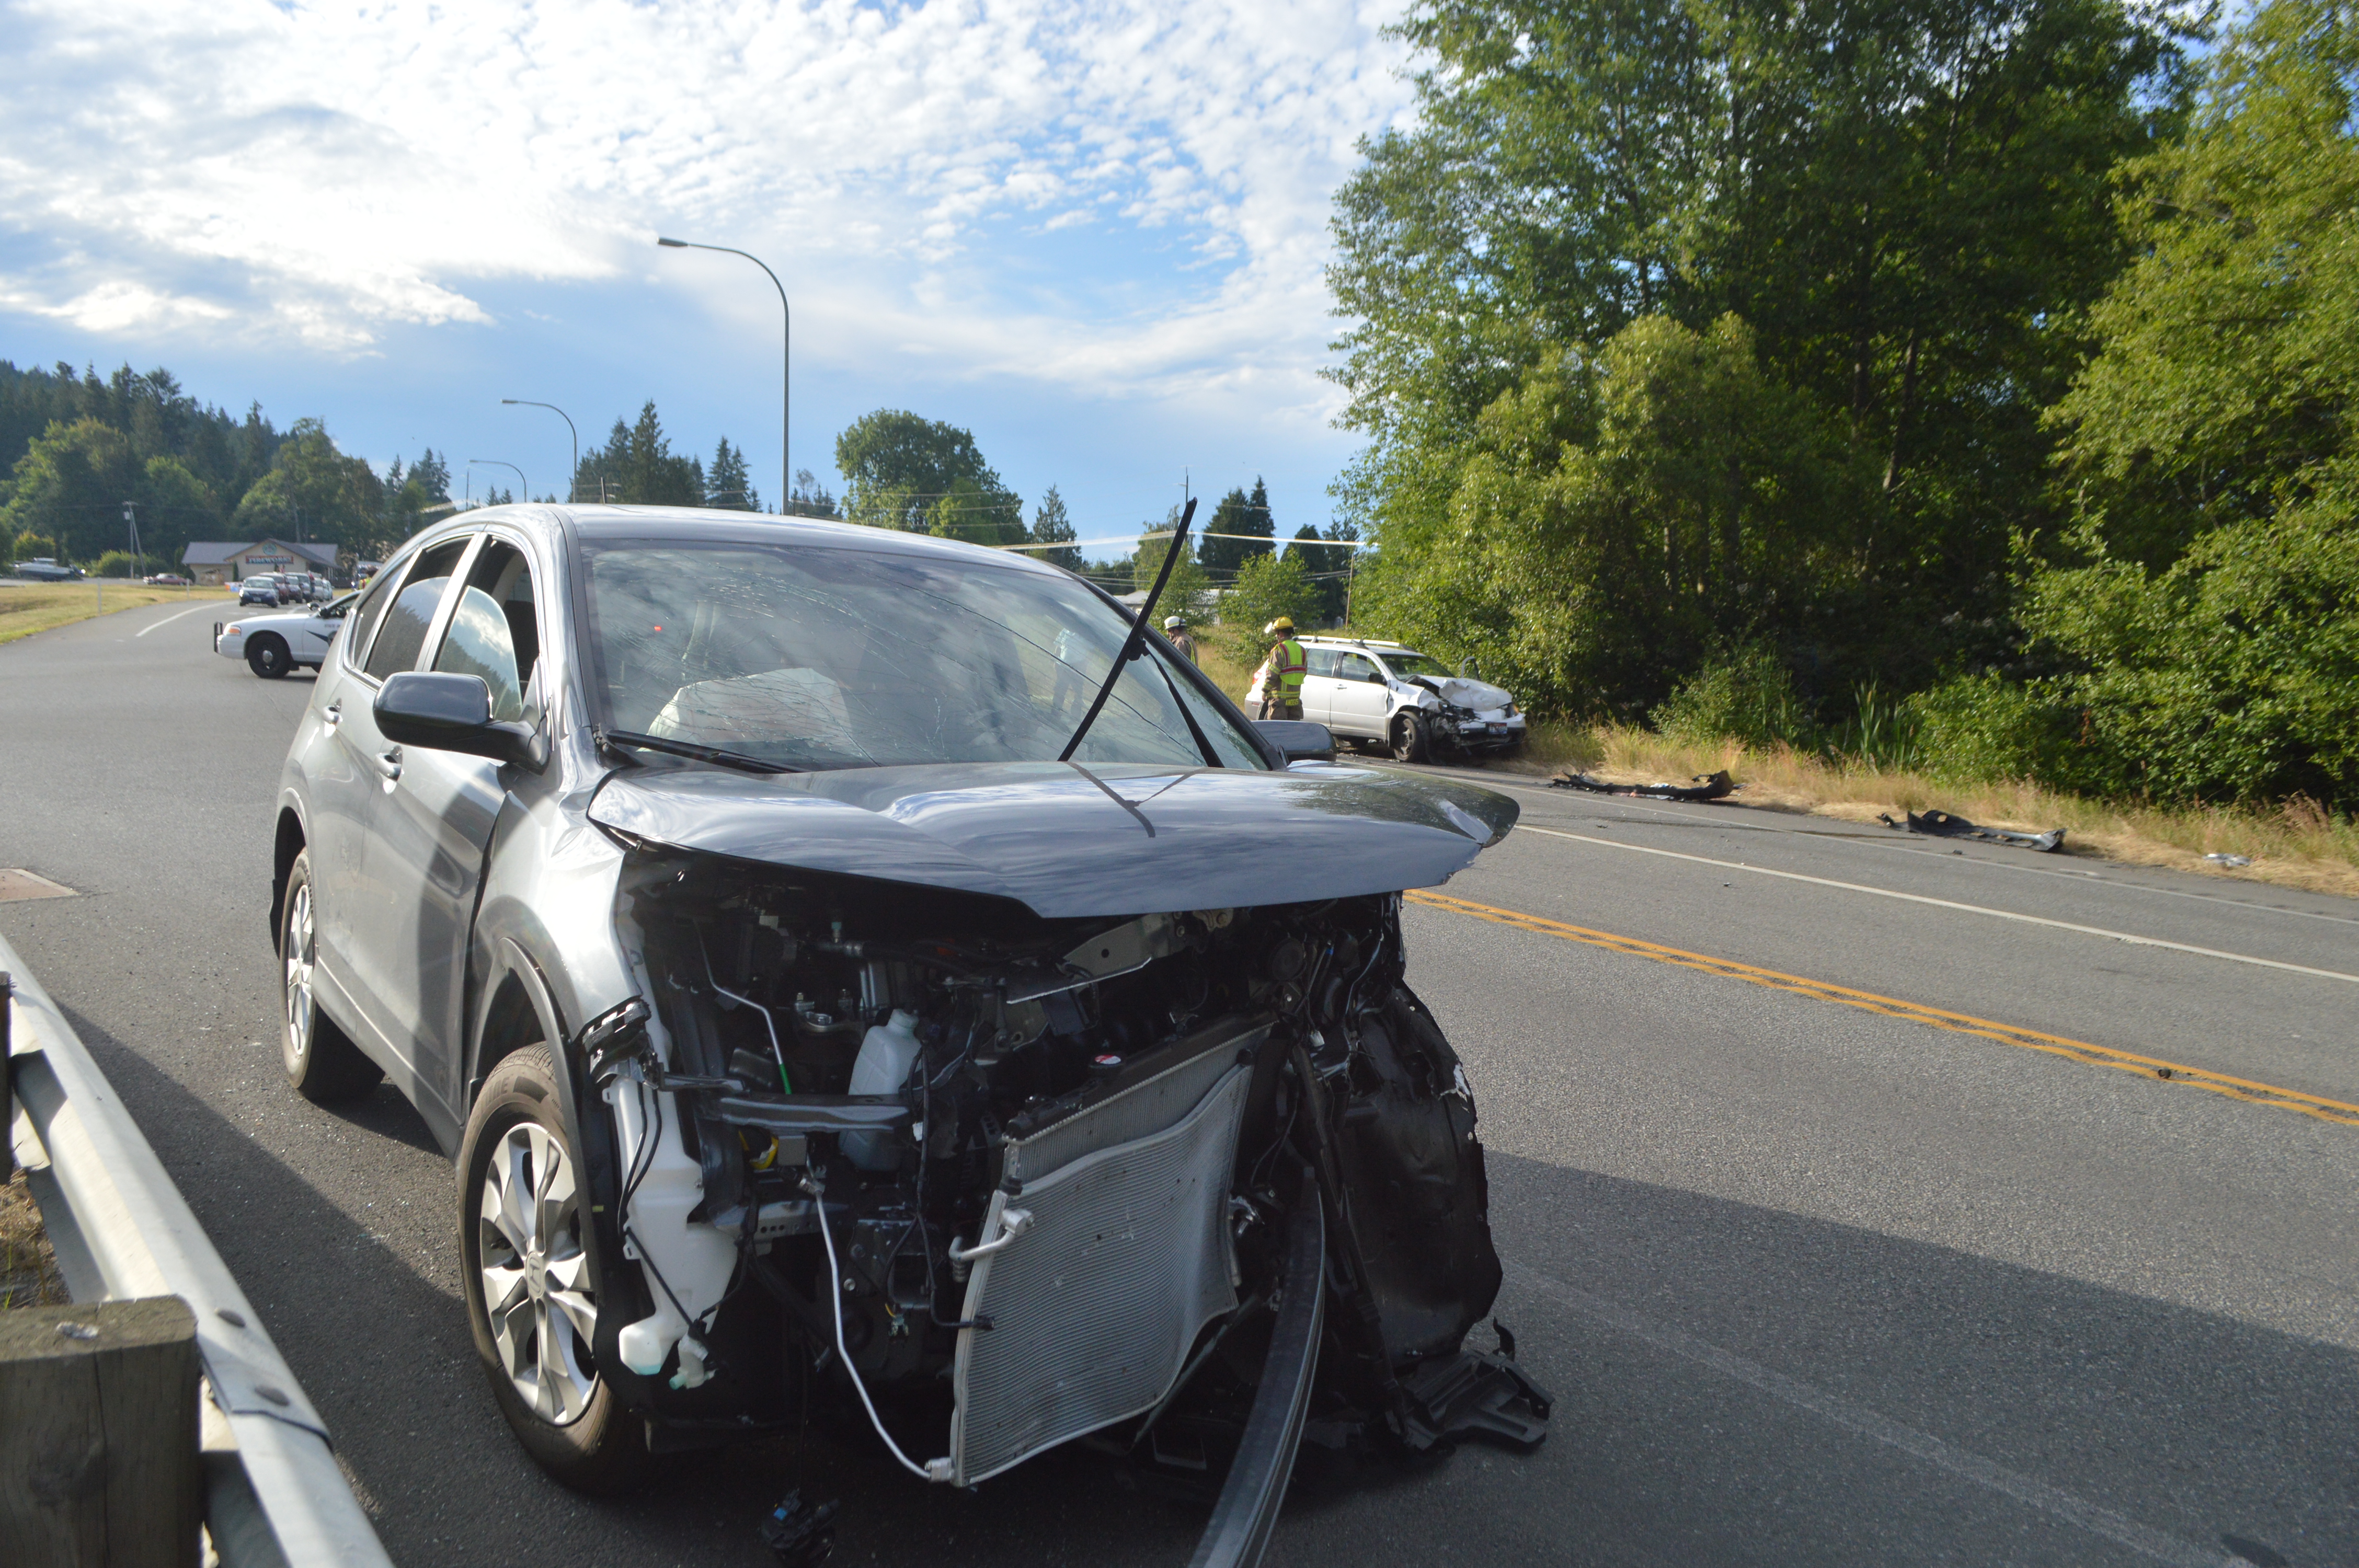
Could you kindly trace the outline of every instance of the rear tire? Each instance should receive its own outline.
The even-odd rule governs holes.
[[[307,850],[299,852],[290,869],[283,901],[280,937],[282,991],[282,1062],[290,1087],[315,1103],[330,1103],[367,1094],[381,1079],[384,1072],[318,1007],[314,986],[316,965],[316,912]]]
[[[291,658],[287,645],[283,640],[273,634],[264,634],[248,640],[245,651],[249,666],[256,676],[266,679],[285,678],[291,666]]]
[[[590,1197],[571,1130],[564,1126],[554,1068],[547,1046],[535,1044],[508,1054],[493,1070],[469,1117],[459,1160],[461,1271],[471,1329],[496,1401],[526,1451],[555,1481],[581,1492],[604,1495],[628,1490],[650,1468],[645,1422],[630,1411],[597,1367],[592,1346],[603,1295],[587,1252]]]
[[[1423,715],[1413,711],[1398,714],[1393,721],[1391,735],[1392,754],[1397,761],[1407,763],[1422,763],[1430,760],[1430,743]]]

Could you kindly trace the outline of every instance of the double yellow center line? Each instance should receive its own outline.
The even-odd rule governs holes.
[[[2280,1107],[2338,1124],[2359,1127],[2359,1106],[2150,1057],[1745,964],[1531,915],[1428,891],[1411,890],[1403,896],[1412,903],[1518,929],[1786,991],[1933,1027],[2210,1091],[2253,1103]]]

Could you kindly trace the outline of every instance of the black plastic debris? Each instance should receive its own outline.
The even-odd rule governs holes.
[[[833,1520],[842,1505],[836,1500],[811,1506],[805,1505],[799,1490],[789,1493],[757,1529],[764,1544],[771,1550],[782,1568],[816,1568],[830,1556],[834,1543]]]
[[[2035,834],[1978,825],[1937,808],[1921,814],[1907,812],[1905,824],[1881,813],[1877,818],[1888,827],[1932,837],[1973,839],[2052,853],[2062,849],[2066,830],[2062,827]]]
[[[1712,801],[1726,797],[1738,787],[1724,770],[1706,775],[1694,775],[1691,784],[1685,785],[1659,783],[1640,785],[1607,783],[1579,773],[1559,773],[1549,780],[1549,786],[1601,794],[1678,801]]]

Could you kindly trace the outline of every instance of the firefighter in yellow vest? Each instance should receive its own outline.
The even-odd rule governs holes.
[[[1294,626],[1289,617],[1280,616],[1265,627],[1265,635],[1277,638],[1264,663],[1258,718],[1275,719],[1300,719],[1303,716],[1301,697],[1308,665],[1303,647],[1294,635]]]

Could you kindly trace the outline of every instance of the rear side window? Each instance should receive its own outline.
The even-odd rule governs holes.
[[[1334,650],[1313,647],[1306,650],[1307,673],[1311,676],[1332,676],[1336,674],[1337,655]]]
[[[471,540],[462,536],[422,553],[396,595],[367,655],[366,673],[375,680],[416,668],[431,622],[453,572]]]

